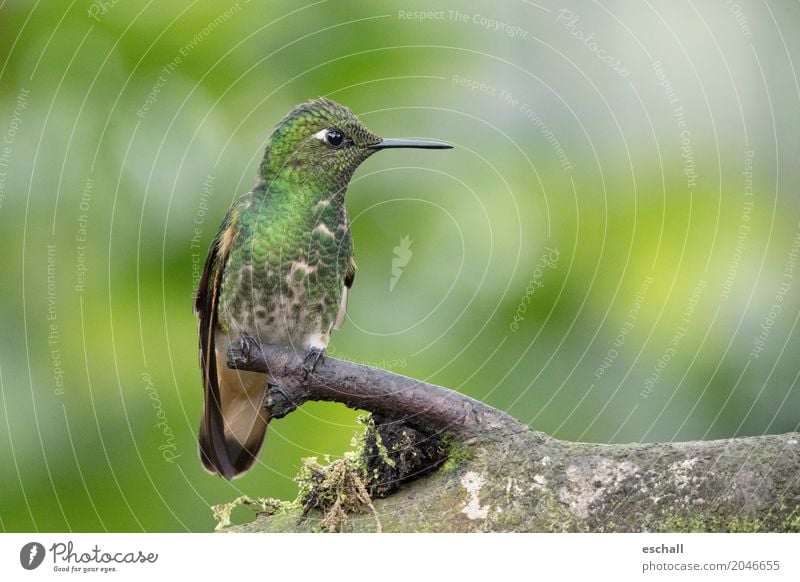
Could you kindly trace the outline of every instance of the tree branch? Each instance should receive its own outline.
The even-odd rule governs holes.
[[[380,369],[327,357],[310,373],[308,364],[295,350],[285,347],[260,345],[251,337],[242,334],[239,341],[233,343],[228,355],[228,366],[232,368],[269,374],[271,385],[266,402],[271,418],[282,418],[307,401],[329,401],[340,402],[353,409],[365,410],[408,425],[427,434],[444,433],[457,439],[480,438],[488,430],[512,433],[529,430],[511,416],[455,391]]]
[[[302,358],[290,349],[262,346],[245,336],[229,353],[229,367],[270,374],[272,384],[266,404],[274,418],[281,418],[308,400],[334,401],[374,413],[377,426],[372,441],[387,444],[392,470],[387,473],[397,484],[404,483],[401,494],[391,494],[370,506],[386,531],[800,531],[800,433],[702,442],[612,445],[564,442],[531,430],[508,415],[456,392],[378,369],[328,358],[312,373],[306,371]],[[317,529],[326,517],[291,507],[232,530],[240,531],[305,531]],[[371,515],[351,516],[345,528],[357,531],[376,531],[376,519]],[[420,442],[446,436],[446,461],[437,458]],[[370,475],[378,473],[376,446],[362,450]],[[401,472],[406,459],[430,458],[428,470],[414,462],[406,463],[413,474]],[[391,493],[398,488],[374,482],[370,492]],[[406,482],[422,473],[428,476]]]

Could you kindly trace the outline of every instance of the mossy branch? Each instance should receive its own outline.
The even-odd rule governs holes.
[[[273,418],[281,418],[308,400],[334,401],[373,413],[379,433],[365,440],[374,443],[361,449],[370,495],[387,497],[374,500],[369,515],[352,515],[344,529],[375,532],[377,522],[386,531],[800,531],[800,433],[701,442],[611,445],[564,442],[531,430],[508,415],[456,392],[378,369],[328,358],[310,374],[301,357],[291,349],[260,346],[247,336],[230,350],[229,367],[271,374],[272,387],[267,403]],[[281,511],[227,531],[319,531],[325,514],[293,504]],[[442,442],[445,458],[437,457],[435,450]],[[389,450],[392,462],[380,462]]]

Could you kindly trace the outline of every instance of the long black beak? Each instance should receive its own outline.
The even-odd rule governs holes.
[[[431,141],[414,140],[394,139],[388,138],[367,147],[378,150],[393,148],[407,148],[430,149],[453,149],[452,145],[443,142]]]

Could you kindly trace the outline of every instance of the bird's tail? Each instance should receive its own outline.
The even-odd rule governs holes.
[[[204,412],[199,434],[200,457],[207,470],[230,479],[248,470],[255,461],[263,443],[269,418],[263,404],[267,383],[267,375],[228,369],[226,362],[226,350],[217,348],[216,360],[210,381],[216,381],[218,398],[206,398]]]

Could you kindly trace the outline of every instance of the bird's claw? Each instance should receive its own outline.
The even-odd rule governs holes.
[[[318,365],[324,364],[324,360],[325,352],[324,348],[311,347],[305,355],[303,362],[303,366],[306,378],[310,374],[315,372]]]
[[[252,361],[252,357],[256,354],[260,353],[261,349],[259,343],[250,335],[246,332],[242,331],[236,341],[232,342],[229,348],[228,358],[229,362],[229,367],[238,367],[238,365],[246,364]]]

